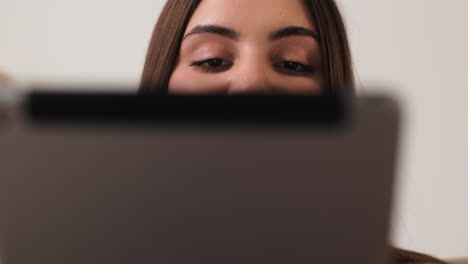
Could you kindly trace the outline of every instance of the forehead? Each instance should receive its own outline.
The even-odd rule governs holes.
[[[241,33],[257,33],[261,34],[287,26],[299,26],[311,29],[314,29],[308,13],[301,0],[202,0],[200,4],[189,22],[186,32],[190,31],[194,27],[201,24],[215,24],[233,28]]]

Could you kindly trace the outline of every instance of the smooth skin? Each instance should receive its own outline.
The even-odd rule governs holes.
[[[169,82],[169,94],[226,94],[231,95],[252,93],[259,94],[316,94],[321,92],[323,83],[320,48],[316,31],[301,0],[203,0],[190,20],[184,35],[177,64]]]

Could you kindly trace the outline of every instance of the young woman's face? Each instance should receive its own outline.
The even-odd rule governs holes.
[[[203,0],[190,20],[182,42],[178,62],[169,82],[169,94],[233,94],[256,93],[272,94],[276,93],[297,94],[312,94],[321,92],[323,82],[322,77],[321,56],[317,33],[301,0]]]

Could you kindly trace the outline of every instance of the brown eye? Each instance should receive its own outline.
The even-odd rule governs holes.
[[[228,69],[232,66],[232,63],[226,60],[218,58],[212,58],[214,59],[209,59],[202,61],[194,62],[191,66],[200,68],[202,70],[208,72],[220,72],[224,71]]]
[[[301,64],[293,62],[284,62],[284,65],[286,69],[298,71],[303,70],[304,67]]]
[[[218,67],[222,65],[223,61],[222,59],[211,59],[205,62],[208,66],[213,67]]]
[[[296,62],[290,61],[284,61],[274,65],[278,70],[286,73],[297,74],[309,73],[312,72],[312,67]]]

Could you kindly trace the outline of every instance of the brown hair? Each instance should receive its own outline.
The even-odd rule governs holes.
[[[162,12],[156,25],[151,39],[141,80],[140,88],[140,92],[144,92],[159,93],[163,94],[167,93],[169,80],[176,65],[183,36],[190,19],[202,0],[168,0]],[[340,89],[345,89],[348,91],[354,91],[354,80],[351,54],[346,31],[345,25],[339,10],[334,0],[302,0],[309,13],[313,23],[316,27],[320,38],[320,43],[324,73],[325,87],[333,91]]]

